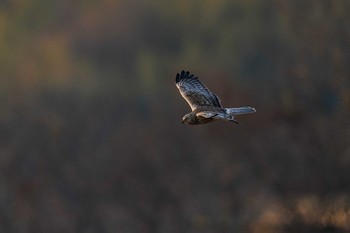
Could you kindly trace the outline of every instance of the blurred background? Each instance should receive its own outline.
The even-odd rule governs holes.
[[[0,5],[0,231],[9,233],[72,232],[172,233],[183,232],[195,233],[228,232],[271,233],[350,232],[350,35],[350,1],[258,0],[195,0],[191,1],[101,0],[1,0]],[[191,110],[175,88],[175,74],[183,69],[193,72],[215,93],[219,95],[224,106],[254,106],[258,113],[237,117],[241,124],[216,123],[200,126],[181,125],[181,117]]]

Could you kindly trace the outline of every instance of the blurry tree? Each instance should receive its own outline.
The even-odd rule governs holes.
[[[7,0],[0,3],[0,232],[236,232],[345,232],[350,230],[350,183],[350,129],[348,121],[350,110],[350,67],[350,32],[348,28],[350,2],[346,0],[320,1],[288,1],[266,0],[231,1],[225,0],[183,1],[107,0],[97,1]],[[180,118],[189,108],[174,86],[175,74],[183,69],[193,71],[221,98],[224,105],[251,105],[257,108],[257,114],[241,118],[242,125],[214,124],[199,127],[181,126]]]

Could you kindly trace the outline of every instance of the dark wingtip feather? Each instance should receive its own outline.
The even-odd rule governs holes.
[[[238,124],[241,124],[237,121],[235,120],[228,120],[231,122]]]
[[[176,78],[176,83],[178,83],[180,79],[180,75],[181,74],[177,73]]]
[[[177,73],[176,78],[176,83],[178,83],[180,81],[184,79],[187,79],[198,78],[193,75],[195,74],[192,74],[188,71],[186,71],[182,70],[181,73]]]

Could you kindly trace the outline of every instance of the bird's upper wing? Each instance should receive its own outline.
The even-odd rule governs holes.
[[[192,74],[188,72],[183,71],[176,75],[176,85],[184,99],[187,101],[193,111],[195,109],[199,107],[206,106],[212,106],[222,108],[221,104],[220,99],[199,81],[197,77]]]

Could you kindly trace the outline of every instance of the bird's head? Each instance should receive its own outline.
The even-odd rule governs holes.
[[[193,124],[193,119],[194,121],[193,116],[193,114],[191,113],[187,113],[189,114],[184,115],[182,119],[182,123],[191,124]]]

